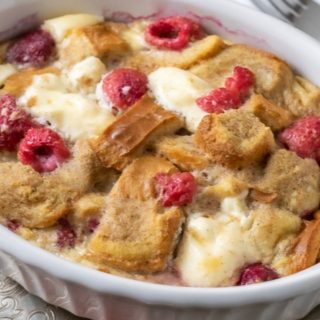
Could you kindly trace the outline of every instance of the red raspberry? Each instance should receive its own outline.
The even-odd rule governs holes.
[[[203,28],[196,22],[190,19],[180,16],[173,16],[171,17],[163,18],[151,23],[147,28],[145,32],[145,40],[150,44],[155,46],[159,49],[181,50],[188,46],[189,42],[203,38],[204,34]]]
[[[20,223],[15,220],[8,220],[5,225],[10,231],[15,232],[17,231],[20,226]]]
[[[7,50],[6,55],[6,59],[9,63],[22,64],[26,64],[37,67],[45,64],[53,53],[55,48],[55,43],[50,33],[40,29],[37,29],[26,34],[21,37],[11,46]]]
[[[233,71],[233,75],[227,78],[225,82],[225,87],[214,89],[205,96],[198,98],[196,102],[200,108],[209,113],[221,113],[229,109],[236,109],[244,103],[248,96],[251,88],[254,83],[254,74],[248,69],[240,66],[236,66]]]
[[[119,68],[113,70],[104,77],[102,83],[102,89],[107,101],[108,99],[113,105],[113,110],[117,113],[125,110],[131,106],[141,98],[147,91],[147,79],[146,75],[137,70],[128,68]]]
[[[90,218],[87,222],[86,229],[88,233],[93,233],[97,228],[100,224],[100,223],[99,219],[95,218]]]
[[[38,126],[35,122],[32,121],[30,116],[26,112],[21,109],[17,107],[15,98],[10,95],[5,95],[0,98],[0,150],[14,151],[19,143],[26,133],[30,128]]]
[[[320,117],[314,116],[307,116],[299,119],[289,127],[284,130],[279,136],[280,140],[288,149],[295,152],[299,156],[303,158],[313,158],[320,163]]]
[[[161,199],[161,202],[164,207],[177,206],[183,206],[191,203],[197,188],[196,182],[194,177],[191,173],[187,172],[181,173],[175,173],[171,175],[164,173],[159,173],[155,176],[156,182],[156,188],[159,195]]]
[[[268,267],[260,263],[256,263],[246,267],[242,272],[238,281],[237,285],[247,285],[252,284],[259,283],[272,280],[279,278],[278,274],[275,271]]]
[[[71,248],[75,246],[77,236],[76,233],[70,223],[66,218],[61,218],[58,223],[56,244],[58,248],[62,249],[68,247],[66,248]]]
[[[241,101],[238,95],[231,91],[225,88],[218,88],[211,91],[208,95],[198,98],[196,102],[200,108],[206,112],[211,113],[221,113],[228,109],[235,108],[239,107],[241,105]]]
[[[251,70],[248,69],[244,67],[236,66],[233,71],[233,76],[226,79],[225,83],[225,87],[233,92],[235,92],[239,94],[242,101],[242,103],[246,100],[249,94],[249,92],[254,83],[254,75]]]
[[[54,170],[70,156],[70,153],[63,140],[58,134],[52,130],[48,128],[33,128],[28,131],[26,135],[19,145],[18,156],[19,160],[24,164],[29,165],[37,172],[50,172]]]

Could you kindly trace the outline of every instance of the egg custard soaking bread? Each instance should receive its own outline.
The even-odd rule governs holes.
[[[175,16],[122,23],[106,21],[100,16],[80,13],[46,20],[40,27],[1,45],[0,86],[0,223],[27,240],[62,257],[105,272],[141,280],[175,285],[211,287],[245,285],[272,280],[292,274],[316,264],[319,256],[320,240],[319,205],[320,201],[320,89],[294,72],[287,63],[274,55],[242,44],[232,44],[218,36],[207,34],[198,21],[182,16]]]

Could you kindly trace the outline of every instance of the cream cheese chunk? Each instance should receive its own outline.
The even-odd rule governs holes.
[[[225,198],[222,203],[222,211],[209,216],[204,216],[199,213],[195,213],[189,217],[183,239],[178,254],[176,261],[176,266],[180,273],[184,282],[188,285],[209,287],[224,286],[236,281],[239,272],[242,267],[247,264],[257,262],[260,258],[260,254],[254,243],[250,239],[247,226],[242,224],[236,216],[243,215],[240,219],[246,219],[246,213],[243,195],[236,197]],[[237,215],[233,213],[237,211]]]
[[[196,105],[196,99],[206,94],[212,89],[210,84],[188,71],[173,67],[162,67],[151,73],[148,78],[149,80],[149,88],[159,104],[168,110],[172,111],[183,117],[185,120],[187,129],[192,132],[195,131],[203,117],[208,114]]]
[[[56,42],[59,43],[66,37],[71,29],[76,28],[84,27],[90,25],[96,24],[103,21],[103,17],[101,16],[89,14],[69,14],[71,15],[66,15],[55,18],[49,19],[45,21],[42,27],[45,30],[51,33]]]
[[[73,66],[70,71],[67,72],[67,76],[69,77],[71,83],[75,90],[78,90],[89,93],[95,91],[97,83],[101,80],[102,75],[106,73],[106,68],[101,60],[93,56],[89,56],[83,60]]]
[[[96,101],[81,94],[68,92],[68,82],[62,77],[52,74],[37,75],[33,78],[33,82],[27,89],[25,93],[20,99],[19,103],[23,106],[40,122],[49,122],[53,129],[58,130],[66,139],[75,140],[82,138],[88,138],[97,136],[103,132],[106,127],[114,121],[114,116],[107,110],[101,108]]]
[[[7,78],[9,77],[13,74],[17,72],[16,68],[11,64],[0,64],[0,86],[4,84]]]

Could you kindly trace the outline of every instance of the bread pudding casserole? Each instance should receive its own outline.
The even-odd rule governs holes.
[[[320,114],[320,89],[294,72],[287,63],[270,53],[241,44],[234,44],[216,35],[207,34],[199,21],[181,16],[141,19],[126,23],[105,21],[102,17],[88,14],[73,14],[47,20],[37,29],[0,45],[0,223],[29,241],[63,258],[106,272],[145,281],[183,286],[214,287],[245,285],[272,280],[298,272],[317,263],[320,249]]]

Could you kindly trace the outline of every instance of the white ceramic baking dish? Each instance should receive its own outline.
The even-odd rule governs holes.
[[[99,272],[61,259],[28,243],[3,227],[0,228],[0,269],[10,276],[32,293],[51,303],[66,309],[77,315],[97,320],[201,320],[205,319],[234,320],[292,320],[302,318],[314,307],[320,303],[320,265],[316,266],[292,276],[261,284],[244,287],[216,288],[190,288],[159,285],[126,279]],[[0,0],[0,38],[5,38],[31,25],[44,18],[72,12],[89,12],[111,16],[118,19],[149,15],[156,12],[160,14],[191,13],[202,18],[202,23],[211,31],[237,42],[244,42],[276,53],[289,62],[298,72],[320,85],[320,46],[318,42],[296,29],[261,13],[245,8],[223,0],[107,0],[56,0],[52,1],[34,0]]]

